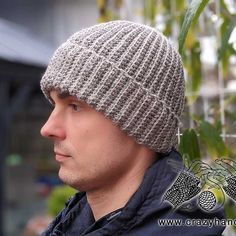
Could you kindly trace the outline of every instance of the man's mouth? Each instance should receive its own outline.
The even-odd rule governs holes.
[[[56,161],[61,162],[62,162],[68,159],[69,157],[70,159],[70,156],[56,151],[55,153],[55,157]]]

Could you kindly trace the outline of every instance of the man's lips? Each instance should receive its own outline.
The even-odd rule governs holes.
[[[70,156],[69,155],[65,155],[65,154],[59,152],[55,152],[55,158],[58,162],[62,162],[69,158]]]

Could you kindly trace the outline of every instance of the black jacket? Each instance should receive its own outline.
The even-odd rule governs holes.
[[[214,236],[221,235],[224,229],[224,226],[183,226],[187,221],[189,222],[194,219],[203,224],[207,223],[206,219],[211,219],[215,218],[220,219],[224,218],[223,211],[219,211],[209,214],[197,208],[193,210],[173,210],[171,205],[166,201],[162,201],[163,195],[172,184],[177,177],[177,173],[168,165],[167,161],[172,159],[182,164],[182,159],[177,151],[172,150],[168,155],[160,157],[146,172],[143,180],[140,186],[124,207],[108,214],[95,222],[91,209],[88,203],[84,192],[79,192],[67,203],[65,208],[56,218],[49,227],[47,231],[41,235],[46,236],[58,236],[63,235],[76,236],[80,236],[84,235],[88,236],[109,235],[114,236],[118,235],[137,236],[152,236],[156,235],[175,236]],[[160,226],[162,219],[168,219],[171,225],[170,219],[176,220],[182,226]],[[205,219],[200,222],[199,219]]]

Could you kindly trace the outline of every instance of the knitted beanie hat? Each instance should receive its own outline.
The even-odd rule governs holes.
[[[65,92],[82,100],[111,119],[116,124],[128,135],[134,138],[137,143],[145,145],[149,148],[159,153],[168,153],[176,143],[177,131],[180,121],[180,116],[183,110],[184,102],[184,80],[183,69],[181,59],[174,47],[166,38],[163,34],[148,26],[128,21],[111,21],[111,22],[99,24],[79,31],[72,36],[56,50],[41,81],[41,88],[46,97],[50,100],[50,91],[56,89],[63,93]]]

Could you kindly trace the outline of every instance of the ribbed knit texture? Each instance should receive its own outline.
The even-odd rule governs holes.
[[[108,117],[130,136],[134,137],[137,142],[145,145],[156,152],[163,153],[169,152],[176,142],[176,135],[180,119],[184,104],[184,80],[183,69],[181,59],[178,53],[174,47],[166,38],[163,34],[148,26],[127,21],[111,21],[111,22],[99,24],[82,30],[74,34],[63,44],[56,50],[41,81],[41,86],[42,90],[48,99],[50,99],[49,92],[54,89],[71,94],[84,101]]]

